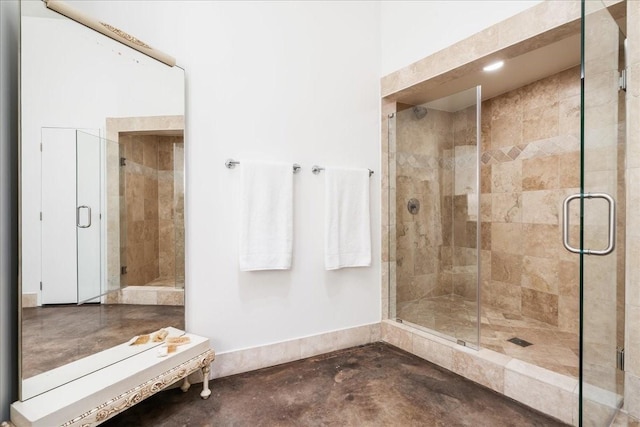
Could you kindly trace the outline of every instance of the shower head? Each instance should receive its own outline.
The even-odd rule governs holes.
[[[414,106],[412,109],[414,115],[418,120],[423,118],[427,115],[428,111],[427,108],[420,106]]]

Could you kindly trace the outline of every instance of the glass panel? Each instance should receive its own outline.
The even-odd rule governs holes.
[[[583,2],[583,47],[582,70],[583,79],[582,102],[582,132],[581,191],[584,197],[580,199],[582,218],[580,235],[581,287],[581,360],[580,405],[581,425],[590,426],[608,425],[622,403],[623,389],[623,374],[617,367],[617,349],[622,346],[624,337],[625,205],[624,161],[625,157],[625,121],[624,92],[619,90],[619,70],[624,67],[623,42],[619,28],[610,11],[600,2]],[[610,233],[609,221],[617,221],[615,250],[605,255],[590,255],[587,250],[601,250],[607,247]],[[609,218],[608,204],[605,199],[587,197],[586,193],[602,193],[610,196],[616,204],[617,218]]]
[[[118,243],[120,258],[117,265],[119,281],[122,288],[128,286],[127,263],[128,256],[127,251],[128,231],[128,223],[127,218],[129,217],[128,213],[130,208],[126,196],[126,190],[128,187],[127,179],[128,175],[126,166],[126,155],[125,144],[116,144],[118,152],[118,169],[117,173],[118,179],[118,200],[119,208],[118,212],[119,224],[119,236]]]
[[[128,286],[142,286],[184,288],[184,139],[181,131],[170,135],[158,131],[158,134],[133,132],[121,133],[119,139],[121,158],[125,159],[125,166],[120,168],[120,183],[121,187],[120,204],[121,260],[127,271],[122,275],[122,281]],[[181,301],[182,293],[162,289],[163,296],[157,300],[160,305],[175,305]]]
[[[175,286],[179,288],[184,288],[185,274],[185,247],[184,224],[184,145],[183,138],[179,137],[173,145],[174,186],[173,203],[174,209],[175,245]]]
[[[479,343],[478,284],[479,261],[478,242],[479,224],[478,165],[480,105],[479,101],[480,87],[474,88],[398,112],[390,125],[390,164],[391,210],[395,205],[395,222],[391,216],[390,255],[395,257],[395,274],[391,274],[391,312],[398,319],[450,339],[477,348]]]
[[[82,132],[77,130],[76,135],[76,227],[77,249],[77,284],[78,302],[85,302],[101,295],[102,257],[101,194],[101,146],[101,141],[99,137]]]

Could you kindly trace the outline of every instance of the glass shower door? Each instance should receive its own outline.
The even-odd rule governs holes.
[[[581,322],[580,425],[589,426],[608,425],[622,403],[624,391],[624,373],[617,366],[624,339],[625,237],[625,113],[624,92],[620,87],[621,71],[624,67],[624,38],[612,14],[621,15],[625,9],[608,9],[599,1],[583,1],[583,31],[581,127],[581,193],[570,197],[565,203],[565,241],[571,247],[571,238],[580,241],[572,243],[580,260]],[[581,211],[580,230],[571,229],[568,210]],[[624,3],[614,7],[625,8]]]
[[[76,227],[77,249],[77,273],[78,303],[89,302],[102,294],[102,238],[101,215],[102,196],[101,187],[101,138],[81,131],[76,131]]]
[[[480,87],[474,87],[467,90],[398,111],[389,121],[390,171],[390,254],[393,264],[390,276],[390,317],[463,345],[478,348],[479,342],[479,280],[479,153]]]

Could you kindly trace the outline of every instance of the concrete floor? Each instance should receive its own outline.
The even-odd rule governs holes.
[[[22,378],[28,378],[128,341],[134,336],[152,332],[167,326],[184,329],[184,306],[137,305],[115,304],[85,304],[83,305],[66,305],[23,308],[22,315]]]
[[[563,424],[485,388],[401,350],[383,343],[376,343],[243,374],[214,380],[210,383],[213,393],[208,400],[200,400],[201,384],[196,384],[185,394],[176,388],[157,394],[107,422],[103,426],[199,426],[404,426],[519,426],[562,426]]]

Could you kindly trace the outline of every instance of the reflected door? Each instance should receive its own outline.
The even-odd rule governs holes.
[[[583,426],[607,426],[621,405],[624,392],[624,373],[617,367],[618,355],[624,343],[625,230],[625,113],[624,92],[620,87],[620,77],[624,64],[624,38],[613,16],[624,13],[624,2],[609,11],[600,1],[583,1],[583,46],[582,71],[581,194],[577,195],[574,203],[580,205],[581,219],[579,237],[578,255],[580,259],[581,325],[580,421]]]
[[[73,129],[59,128],[42,128],[42,180],[41,209],[42,267],[41,286],[43,304],[68,304],[85,302],[100,295],[101,273],[100,181],[100,141],[98,137]]]
[[[76,131],[76,205],[77,275],[78,302],[86,302],[101,294],[102,261],[101,256],[101,181],[101,141],[99,137],[80,131]]]

